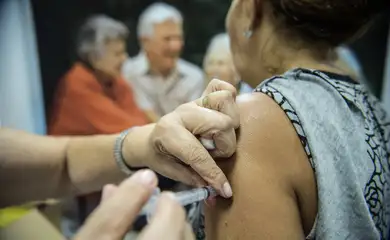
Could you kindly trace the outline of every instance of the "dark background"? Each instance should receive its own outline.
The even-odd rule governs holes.
[[[76,31],[85,18],[92,14],[103,13],[122,21],[129,27],[131,33],[128,43],[128,50],[131,56],[135,55],[138,51],[138,46],[136,36],[136,26],[138,17],[144,8],[156,1],[146,0],[32,0],[33,9],[36,27],[46,109],[50,106],[57,82],[69,68],[75,59],[74,42]],[[176,6],[182,13],[185,19],[184,25],[186,36],[186,44],[183,54],[184,58],[200,66],[204,52],[211,37],[215,34],[224,31],[224,22],[231,0],[169,0],[163,1]],[[379,97],[381,90],[389,24],[389,13],[379,20],[373,28],[362,38],[351,45],[362,64],[364,72],[374,93]]]

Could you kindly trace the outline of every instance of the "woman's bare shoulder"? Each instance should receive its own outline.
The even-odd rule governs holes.
[[[232,185],[234,194],[232,201],[219,199],[214,209],[207,209],[206,216],[207,237],[211,239],[224,239],[228,236],[233,239],[260,239],[264,238],[289,239],[302,239],[314,221],[315,214],[311,213],[314,217],[300,209],[301,200],[298,191],[302,188],[307,188],[309,193],[305,199],[316,198],[315,179],[305,152],[302,147],[300,140],[288,118],[280,107],[269,96],[259,93],[252,93],[240,96],[237,100],[240,111],[241,124],[238,136],[239,138],[237,152],[231,161],[221,161],[220,165],[226,173]],[[316,209],[316,206],[310,207],[307,209]],[[301,216],[302,213],[308,216]],[[305,220],[312,217],[312,220]]]

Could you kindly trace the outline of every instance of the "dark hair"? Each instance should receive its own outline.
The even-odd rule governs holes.
[[[285,24],[290,27],[299,32],[299,34],[311,40],[318,41],[323,41],[333,45],[338,45],[351,39],[378,14],[383,10],[389,8],[390,4],[390,0],[268,0],[272,7],[276,17],[282,16]],[[262,10],[260,2],[266,0],[255,0],[256,16],[254,20],[254,28],[258,25]]]

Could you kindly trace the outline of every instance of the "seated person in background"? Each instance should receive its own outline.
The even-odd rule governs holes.
[[[206,86],[213,78],[217,78],[225,81],[231,84],[236,87],[238,94],[246,93],[250,93],[253,89],[247,84],[241,81],[235,69],[230,49],[230,41],[229,36],[225,33],[215,35],[210,42],[205,55],[203,63],[203,68],[206,76],[205,83]]]
[[[173,7],[164,3],[155,3],[150,6],[141,14],[138,24],[138,36],[141,48],[140,54],[132,59],[127,60],[123,69],[123,74],[127,80],[133,87],[138,105],[145,111],[150,120],[154,122],[162,116],[172,111],[181,104],[191,101],[200,97],[204,88],[202,71],[194,65],[184,60],[179,58],[183,47],[183,32],[182,23],[183,21],[181,13]]]
[[[141,50],[139,54],[135,57],[126,61],[123,67],[123,74],[130,85],[134,88],[135,96],[138,104],[144,111],[150,121],[154,122],[164,115],[172,111],[180,105],[189,101],[195,100],[200,97],[204,89],[204,77],[200,68],[180,58],[184,43],[183,40],[183,18],[180,12],[172,6],[165,3],[154,3],[144,10],[138,21],[137,32]],[[163,190],[168,190],[177,191],[186,189],[188,187],[159,175],[159,187]],[[187,207],[189,215],[193,215],[199,205],[195,204]],[[140,221],[135,223],[135,229],[140,229],[145,225],[145,221]]]
[[[137,107],[131,87],[121,78],[121,67],[127,57],[125,40],[129,32],[124,24],[105,16],[99,15],[89,18],[79,31],[77,50],[79,59],[59,83],[49,121],[48,131],[49,135],[87,135],[117,133],[131,127],[144,125],[148,123],[147,116]],[[81,221],[98,205],[101,193],[95,193],[86,198],[81,198],[79,203],[83,205],[81,215]]]
[[[388,239],[390,223],[389,149],[390,123],[378,100],[364,87],[338,68],[333,59],[329,59],[329,51],[353,38],[383,9],[389,9],[389,0],[358,1],[354,0],[233,0],[227,18],[227,27],[230,38],[234,63],[240,76],[255,89],[254,93],[241,95],[238,99],[241,121],[237,151],[231,162],[224,160],[219,163],[233,186],[233,197],[231,201],[218,199],[214,208],[206,207],[205,212],[206,239],[300,239]]]
[[[53,107],[49,122],[48,130],[50,135],[85,135],[117,133],[130,127],[143,125],[148,123],[147,119],[144,113],[138,108],[134,98],[132,88],[121,78],[121,68],[123,63],[127,57],[125,41],[128,35],[128,31],[125,25],[105,16],[99,15],[89,18],[79,31],[78,40],[77,52],[79,59],[68,72],[60,82],[56,93]]]

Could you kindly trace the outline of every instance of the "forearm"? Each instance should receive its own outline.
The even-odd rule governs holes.
[[[101,189],[106,183],[117,183],[123,180],[125,176],[118,167],[114,158],[113,152],[115,141],[118,135],[102,135],[98,136],[71,138],[68,144],[67,153],[67,163],[69,170],[68,175],[71,183],[78,193],[89,193]],[[124,140],[122,152],[127,165],[134,167],[145,167],[146,159],[149,149],[149,135],[153,129],[154,124],[133,128]]]
[[[126,176],[118,168],[113,156],[113,147],[117,135],[108,135],[77,137],[53,137],[39,136],[8,129],[0,129],[0,184],[5,187],[5,191],[0,191],[0,207],[10,205],[24,203],[24,202],[91,192],[98,190],[105,184],[118,182]],[[136,153],[126,149],[125,159],[129,165],[141,167],[142,155],[147,140],[142,139],[148,137],[147,133],[154,127],[152,126],[136,128],[134,134],[130,134],[125,148],[130,149],[133,145]]]
[[[122,180],[126,176],[120,170],[116,164],[113,152],[115,141],[118,135],[95,135],[97,136],[78,137],[70,138],[66,151],[66,157],[63,161],[63,165],[61,172],[64,177],[64,184],[59,186],[57,195],[63,194],[64,189],[66,194],[78,194],[94,192],[101,189],[104,184],[111,183],[117,183]]]

